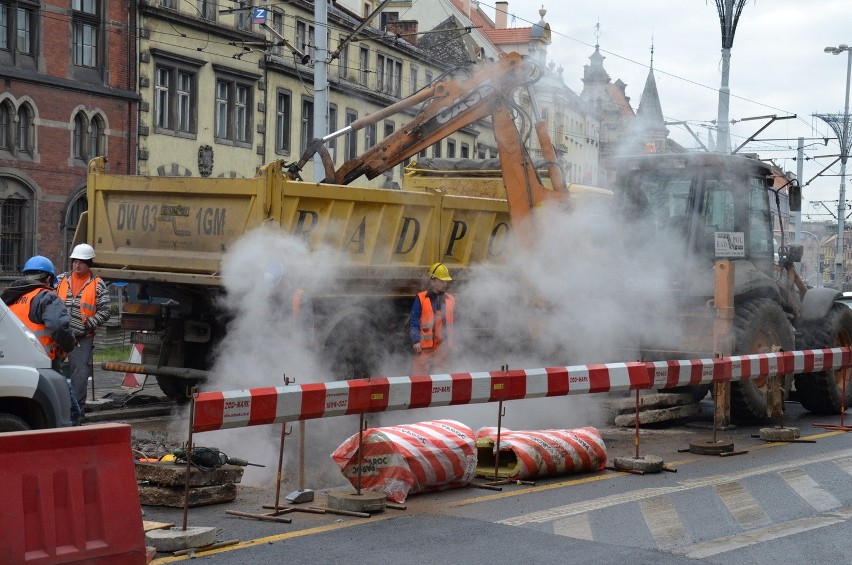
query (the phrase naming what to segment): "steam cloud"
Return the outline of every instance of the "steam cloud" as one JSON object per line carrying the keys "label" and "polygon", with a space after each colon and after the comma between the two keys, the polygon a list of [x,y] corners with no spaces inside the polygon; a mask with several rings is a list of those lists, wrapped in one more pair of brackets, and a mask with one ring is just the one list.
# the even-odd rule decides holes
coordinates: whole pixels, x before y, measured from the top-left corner
{"label": "steam cloud", "polygon": [[[637,231],[610,211],[577,202],[570,210],[548,209],[536,211],[536,244],[530,249],[511,249],[502,268],[490,269],[449,290],[456,295],[458,345],[453,364],[453,371],[495,371],[507,363],[511,369],[637,360],[635,350],[646,336],[675,337],[678,332],[670,298],[661,284],[670,274],[671,241],[636,241]],[[299,384],[335,379],[323,362],[321,345],[291,319],[292,297],[296,288],[305,288],[309,294],[345,293],[341,280],[349,261],[346,256],[330,248],[309,249],[302,239],[265,227],[245,235],[224,258],[222,278],[227,291],[224,307],[232,316],[215,364],[209,390],[230,390],[283,385],[285,374]],[[515,430],[576,427],[606,423],[597,405],[601,395],[530,400],[505,403],[504,427]],[[309,470],[308,489],[341,484],[344,480],[328,455],[359,428],[357,416],[306,421],[306,466]],[[266,469],[247,467],[244,484],[274,484],[281,429],[278,425],[215,432],[217,446],[227,453],[266,465]],[[454,418],[474,428],[496,425],[497,405],[483,404],[366,415],[368,426],[403,424],[438,418]],[[291,485],[296,473],[297,436],[286,439],[285,476]],[[395,376],[410,361],[389,356],[382,376]],[[464,327],[481,326],[495,333],[484,340]],[[531,322],[535,332],[534,347],[524,340]]]}

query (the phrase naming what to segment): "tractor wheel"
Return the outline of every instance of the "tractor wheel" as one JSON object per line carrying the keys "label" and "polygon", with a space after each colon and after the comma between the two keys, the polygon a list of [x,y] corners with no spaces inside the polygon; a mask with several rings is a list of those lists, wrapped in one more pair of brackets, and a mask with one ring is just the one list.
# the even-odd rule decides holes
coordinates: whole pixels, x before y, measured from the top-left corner
{"label": "tractor wheel", "polygon": [[[747,301],[737,307],[734,323],[735,337],[734,355],[761,353],[770,353],[775,346],[791,352],[795,346],[794,330],[781,307],[774,301],[764,298],[760,298]],[[765,420],[767,416],[767,393],[768,377],[762,377],[731,383],[731,413],[733,417],[745,420]],[[789,390],[792,379],[788,379],[784,384],[785,397]]]}
{"label": "tractor wheel", "polygon": [[[813,373],[795,375],[795,382],[800,402],[806,410],[820,414],[838,414],[852,403],[852,369],[847,368]],[[802,335],[801,342],[801,349],[820,349],[847,346],[852,346],[852,311],[843,304],[835,303],[826,316],[816,321],[804,324],[799,328]],[[844,379],[845,381],[845,398],[843,398]]]}
{"label": "tractor wheel", "polygon": [[21,418],[13,414],[5,413],[0,413],[0,433],[5,432],[29,431],[32,428]]}

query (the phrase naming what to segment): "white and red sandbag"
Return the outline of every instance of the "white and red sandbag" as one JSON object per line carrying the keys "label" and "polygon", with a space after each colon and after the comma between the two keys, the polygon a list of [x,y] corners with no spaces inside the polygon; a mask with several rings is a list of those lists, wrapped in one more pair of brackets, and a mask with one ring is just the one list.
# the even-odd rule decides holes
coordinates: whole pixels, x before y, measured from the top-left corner
{"label": "white and red sandbag", "polygon": [[[402,504],[408,495],[428,491],[458,488],[469,484],[476,474],[476,443],[472,428],[453,420],[436,420],[407,425],[366,429],[362,434],[361,489],[384,493],[388,500]],[[358,480],[358,434],[349,438],[334,451],[331,456],[346,478],[357,488]]]}
{"label": "white and red sandbag", "polygon": [[[500,466],[497,476],[516,480],[529,478],[593,472],[604,468],[607,460],[606,446],[598,430],[592,426],[574,429],[527,431],[512,431],[501,427],[500,442]],[[494,426],[478,429],[476,436],[480,458],[477,476],[494,477],[494,456],[497,445],[497,430]],[[491,457],[482,457],[483,451]],[[490,459],[490,468],[486,459]]]}

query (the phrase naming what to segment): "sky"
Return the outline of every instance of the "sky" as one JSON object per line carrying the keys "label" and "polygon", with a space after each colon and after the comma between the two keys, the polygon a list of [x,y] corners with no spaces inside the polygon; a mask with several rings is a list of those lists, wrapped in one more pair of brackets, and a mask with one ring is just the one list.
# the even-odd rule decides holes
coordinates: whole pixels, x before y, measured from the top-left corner
{"label": "sky", "polygon": [[[740,151],[758,153],[761,158],[770,158],[785,171],[797,172],[796,151],[798,137],[804,137],[805,157],[802,176],[805,221],[836,221],[818,201],[836,212],[840,185],[840,161],[818,176],[841,153],[833,130],[814,113],[844,114],[848,54],[834,55],[823,52],[826,45],[852,44],[852,0],[748,0],[738,21],[732,50],[729,83],[731,91],[730,109],[732,149],[737,147],[770,121],[760,116],[798,117],[775,121]],[[715,0],[647,0],[628,2],[621,0],[509,0],[508,27],[526,27],[540,20],[539,11],[543,5],[553,38],[547,59],[564,68],[564,81],[575,92],[582,90],[582,73],[597,42],[605,58],[604,66],[613,81],[620,79],[627,84],[627,94],[636,110],[647,77],[653,43],[653,67],[664,116],[669,121],[686,121],[706,145],[709,122],[718,116],[718,89],[721,83],[721,29]],[[670,125],[670,137],[689,148],[698,146],[684,127]],[[493,14],[494,1],[479,2],[486,14]],[[851,191],[847,181],[847,203]]]}

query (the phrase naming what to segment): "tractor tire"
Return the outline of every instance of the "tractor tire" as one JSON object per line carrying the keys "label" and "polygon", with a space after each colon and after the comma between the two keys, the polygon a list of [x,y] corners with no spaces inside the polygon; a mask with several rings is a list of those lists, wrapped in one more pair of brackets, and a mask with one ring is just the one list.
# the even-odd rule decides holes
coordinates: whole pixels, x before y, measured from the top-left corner
{"label": "tractor tire", "polygon": [[0,433],[7,432],[29,431],[32,428],[21,418],[13,414],[5,413],[0,413]]}
{"label": "tractor tire", "polygon": [[[849,407],[852,397],[852,368],[795,375],[795,383],[799,399],[803,407],[808,411],[823,415],[837,414]],[[835,303],[824,318],[803,325],[799,329],[802,335],[800,343],[802,349],[820,349],[847,346],[852,346],[852,310],[840,303]],[[843,382],[845,378],[845,398],[843,398]]]}
{"label": "tractor tire", "polygon": [[[737,307],[734,323],[735,338],[734,355],[769,353],[776,346],[791,352],[795,346],[794,330],[781,306],[770,299],[759,298],[746,301]],[[767,391],[768,377],[763,377],[731,383],[731,413],[733,417],[744,420],[765,420],[767,416]],[[793,379],[788,378],[784,385],[785,398]]]}

